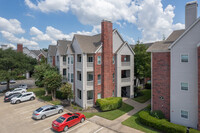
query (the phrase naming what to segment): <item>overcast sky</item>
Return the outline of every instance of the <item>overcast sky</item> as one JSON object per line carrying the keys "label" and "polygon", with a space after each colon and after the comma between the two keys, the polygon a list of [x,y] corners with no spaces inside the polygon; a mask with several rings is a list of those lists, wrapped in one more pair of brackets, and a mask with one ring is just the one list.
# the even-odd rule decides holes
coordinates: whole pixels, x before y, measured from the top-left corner
{"label": "overcast sky", "polygon": [[174,30],[184,28],[185,18],[185,4],[191,0],[119,0],[0,0],[0,44],[7,44],[16,48],[16,43],[21,43],[31,49],[47,48],[49,44],[55,44],[58,39],[66,38],[67,40],[71,40],[74,34],[81,34],[92,35],[100,33],[101,29],[100,24],[102,19],[107,19],[113,21],[113,28],[117,29],[125,40],[129,42],[129,44],[134,44],[138,39],[143,42],[149,42],[162,40],[164,35],[166,37]]}

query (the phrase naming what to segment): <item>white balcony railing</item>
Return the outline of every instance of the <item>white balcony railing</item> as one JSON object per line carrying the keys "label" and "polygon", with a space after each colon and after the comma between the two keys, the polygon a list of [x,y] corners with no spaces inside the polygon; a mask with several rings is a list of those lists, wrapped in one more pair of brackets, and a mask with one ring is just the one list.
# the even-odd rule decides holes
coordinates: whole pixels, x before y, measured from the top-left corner
{"label": "white balcony railing", "polygon": [[93,99],[89,99],[91,100],[87,100],[87,104],[89,105],[93,105]]}
{"label": "white balcony railing", "polygon": [[87,81],[87,86],[93,86],[93,81]]}
{"label": "white balcony railing", "polygon": [[130,82],[130,77],[126,78],[121,78],[121,82]]}
{"label": "white balcony railing", "polygon": [[82,66],[81,62],[77,62],[77,68],[81,69],[82,67]]}
{"label": "white balcony railing", "polygon": [[130,62],[121,62],[122,66],[130,66]]}
{"label": "white balcony railing", "polygon": [[93,67],[93,62],[87,62],[87,67]]}
{"label": "white balcony railing", "polygon": [[66,65],[66,62],[63,62],[63,65]]}

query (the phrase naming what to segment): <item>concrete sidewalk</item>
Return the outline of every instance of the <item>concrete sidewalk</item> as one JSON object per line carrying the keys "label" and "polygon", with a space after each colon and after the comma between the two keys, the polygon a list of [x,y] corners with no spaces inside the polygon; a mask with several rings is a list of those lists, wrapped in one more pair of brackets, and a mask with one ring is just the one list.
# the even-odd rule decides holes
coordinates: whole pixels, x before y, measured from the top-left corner
{"label": "concrete sidewalk", "polygon": [[134,107],[134,109],[126,113],[118,118],[114,120],[110,120],[97,116],[93,116],[92,118],[88,119],[90,121],[97,124],[107,128],[116,132],[125,133],[141,133],[143,132],[133,128],[131,128],[127,126],[122,125],[121,122],[122,122],[130,117],[147,106],[148,105],[150,104],[150,100],[144,103],[139,103],[128,98],[123,98],[123,102],[124,102]]}

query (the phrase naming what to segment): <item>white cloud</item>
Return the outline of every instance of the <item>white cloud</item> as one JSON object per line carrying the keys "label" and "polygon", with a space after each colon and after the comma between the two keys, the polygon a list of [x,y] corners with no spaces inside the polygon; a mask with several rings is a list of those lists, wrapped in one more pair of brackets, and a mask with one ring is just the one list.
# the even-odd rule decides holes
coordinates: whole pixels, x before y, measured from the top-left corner
{"label": "white cloud", "polygon": [[25,33],[25,30],[21,28],[21,23],[16,19],[10,19],[8,20],[4,18],[0,17],[0,31],[5,31],[15,34]]}
{"label": "white cloud", "polygon": [[0,48],[2,48],[1,44],[2,45],[6,45],[6,49],[9,48],[16,49],[16,46],[15,45],[10,43],[6,43],[0,42]]}
{"label": "white cloud", "polygon": [[17,37],[13,34],[9,32],[5,31],[1,31],[2,36],[8,41],[11,43],[16,43],[14,44],[19,43],[21,43],[25,45],[38,45],[38,43],[34,41],[29,41],[31,40],[26,39],[23,37],[19,38]]}
{"label": "white cloud", "polygon": [[30,35],[33,35],[32,40],[37,41],[49,41],[53,44],[56,44],[57,42],[57,40],[65,39],[69,40],[73,40],[72,39],[75,33],[76,34],[93,35],[99,33],[100,31],[100,25],[96,26],[94,26],[91,32],[87,31],[80,31],[69,33],[70,34],[65,34],[61,31],[51,26],[47,26],[46,29],[45,33],[42,32],[42,31],[35,27],[30,28]]}

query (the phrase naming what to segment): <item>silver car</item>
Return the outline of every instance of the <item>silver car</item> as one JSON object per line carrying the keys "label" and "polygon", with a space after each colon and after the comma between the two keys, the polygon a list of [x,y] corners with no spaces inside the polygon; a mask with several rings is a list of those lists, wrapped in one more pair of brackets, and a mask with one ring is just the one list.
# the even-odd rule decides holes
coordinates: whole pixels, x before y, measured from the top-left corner
{"label": "silver car", "polygon": [[26,89],[22,88],[15,88],[14,90],[6,92],[5,95],[6,96],[7,96],[14,93],[25,93],[26,91]]}
{"label": "silver car", "polygon": [[19,87],[20,88],[28,89],[28,88],[27,84],[20,84]]}
{"label": "silver car", "polygon": [[34,111],[32,115],[32,118],[37,119],[44,119],[48,116],[50,116],[58,113],[62,113],[64,108],[63,107],[62,105],[48,105],[41,107]]}
{"label": "silver car", "polygon": [[36,96],[35,95],[33,92],[27,92],[23,93],[20,93],[22,94],[16,97],[14,97],[11,99],[11,103],[14,104],[14,103],[17,104],[21,102],[27,101],[30,100],[34,100]]}

